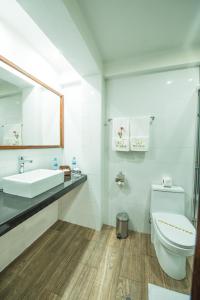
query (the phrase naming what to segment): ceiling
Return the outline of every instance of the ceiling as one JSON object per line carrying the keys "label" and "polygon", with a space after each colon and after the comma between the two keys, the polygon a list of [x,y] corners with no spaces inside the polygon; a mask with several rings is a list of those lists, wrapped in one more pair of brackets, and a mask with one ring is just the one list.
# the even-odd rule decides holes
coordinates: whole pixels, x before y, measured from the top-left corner
{"label": "ceiling", "polygon": [[22,90],[20,88],[13,84],[9,82],[2,79],[0,79],[0,99],[3,100],[1,99],[7,96],[10,95],[20,94]]}
{"label": "ceiling", "polygon": [[[78,75],[68,61],[49,39],[39,27],[30,17],[26,12],[16,0],[1,0],[0,21],[8,27],[10,31],[12,31],[28,45],[37,53],[47,61],[52,67],[58,78],[61,76],[65,75],[65,80],[70,82],[74,78],[77,80]],[[37,7],[38,11],[41,8]],[[41,7],[41,0],[40,5]],[[36,0],[33,1],[36,2]]]}
{"label": "ceiling", "polygon": [[20,90],[24,88],[31,87],[33,87],[33,84],[31,80],[19,72],[13,69],[9,66],[2,62],[0,62],[0,85],[2,85],[6,86],[6,88],[14,89],[18,89]]}
{"label": "ceiling", "polygon": [[[106,78],[128,74],[162,70],[167,69],[200,65],[200,0],[56,0],[9,0],[20,4],[21,8],[29,15],[34,22],[71,65],[78,71],[81,76],[87,76],[93,74],[101,74]],[[38,35],[31,35],[32,43],[37,45],[39,50],[44,49],[44,55],[50,56],[50,51],[46,51],[42,43],[38,42]],[[29,36],[30,29],[23,30],[26,26],[21,25],[20,30],[24,31],[23,35]],[[59,64],[52,54],[52,63],[65,68],[64,64]],[[64,78],[73,76],[66,76],[64,73]],[[6,2],[8,0],[0,0]]]}
{"label": "ceiling", "polygon": [[94,40],[101,55],[104,63],[158,52],[175,50],[188,49],[199,47],[200,43],[200,0],[76,0],[81,12]]}
{"label": "ceiling", "polygon": [[[71,67],[71,72],[68,71],[68,82],[70,82],[70,78],[75,78],[75,81],[80,79],[74,69],[82,76],[90,74],[94,74],[99,72],[99,67],[95,59],[94,59],[88,46],[71,16],[64,2],[65,0],[3,0],[8,2],[14,1],[18,3],[26,14],[31,18],[33,23],[37,26],[46,37],[58,50],[58,51],[65,59]],[[74,0],[66,0],[68,5],[73,7],[75,4],[79,7]],[[34,41],[39,48],[41,48],[41,44],[36,35],[34,37]],[[65,70],[68,69],[63,62],[62,66]],[[49,50],[45,52],[47,57],[48,55]],[[53,54],[52,58],[53,62],[55,57]],[[30,29],[26,31],[29,35]],[[77,16],[77,10],[75,14]],[[30,39],[33,39],[32,35]]]}
{"label": "ceiling", "polygon": [[9,82],[4,80],[0,78],[0,90],[3,89],[13,89],[11,90],[16,89],[18,89],[18,87],[11,83],[9,83]]}

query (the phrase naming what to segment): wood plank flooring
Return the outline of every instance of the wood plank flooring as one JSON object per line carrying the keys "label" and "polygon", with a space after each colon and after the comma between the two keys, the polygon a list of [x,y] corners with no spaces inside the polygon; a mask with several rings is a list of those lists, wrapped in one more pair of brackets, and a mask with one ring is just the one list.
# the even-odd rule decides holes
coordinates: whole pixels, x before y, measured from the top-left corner
{"label": "wood plank flooring", "polygon": [[147,300],[147,284],[152,283],[164,287],[185,293],[190,293],[191,279],[191,267],[188,263],[187,278],[181,281],[174,280],[167,276],[160,268],[153,248],[151,244],[149,235],[131,232],[126,240],[117,240],[115,234],[115,228],[104,225],[100,233],[93,230],[61,221],[58,221],[43,235],[9,266],[4,271],[0,273],[0,300],[36,299],[49,300],[59,300],[63,299],[76,300],[118,300],[125,299],[129,296],[132,300]]}

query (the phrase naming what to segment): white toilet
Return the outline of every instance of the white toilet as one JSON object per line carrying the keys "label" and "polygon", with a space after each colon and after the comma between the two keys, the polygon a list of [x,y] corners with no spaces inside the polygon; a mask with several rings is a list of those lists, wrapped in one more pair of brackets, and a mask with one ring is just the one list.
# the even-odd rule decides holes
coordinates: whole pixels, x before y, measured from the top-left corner
{"label": "white toilet", "polygon": [[152,185],[151,194],[151,205],[150,209],[151,217],[151,240],[154,246],[159,263],[163,270],[171,277],[177,280],[181,280],[185,278],[186,274],[186,257],[194,255],[196,231],[191,222],[184,216],[185,212],[185,205],[184,192],[183,188],[175,186],[168,188],[164,187],[161,185]]}

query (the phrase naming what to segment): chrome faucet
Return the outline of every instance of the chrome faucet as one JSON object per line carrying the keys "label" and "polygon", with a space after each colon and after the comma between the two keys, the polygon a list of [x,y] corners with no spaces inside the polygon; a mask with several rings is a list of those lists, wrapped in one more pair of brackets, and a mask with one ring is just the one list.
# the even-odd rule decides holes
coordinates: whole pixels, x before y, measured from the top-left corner
{"label": "chrome faucet", "polygon": [[24,159],[24,157],[23,156],[19,156],[18,161],[18,171],[20,174],[24,173],[24,166],[25,162],[27,162],[31,163],[34,161],[32,160]]}

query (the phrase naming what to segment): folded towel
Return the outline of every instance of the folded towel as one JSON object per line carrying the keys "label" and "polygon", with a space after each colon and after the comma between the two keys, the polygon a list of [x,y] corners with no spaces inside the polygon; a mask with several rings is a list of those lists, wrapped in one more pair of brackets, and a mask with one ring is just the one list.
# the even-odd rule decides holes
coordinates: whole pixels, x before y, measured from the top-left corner
{"label": "folded towel", "polygon": [[149,147],[149,136],[150,122],[150,118],[147,116],[143,117],[136,117],[130,120],[130,147],[131,151],[148,151]]}
{"label": "folded towel", "polygon": [[113,118],[113,123],[112,142],[112,147],[113,151],[129,151],[129,119],[127,118],[116,118],[114,120]]}
{"label": "folded towel", "polygon": [[130,140],[130,145],[131,151],[148,151],[149,147],[149,138],[145,136],[139,136],[137,137],[131,137]]}
{"label": "folded towel", "polygon": [[112,146],[113,151],[129,151],[129,140],[128,138],[114,139],[113,137]]}
{"label": "folded towel", "polygon": [[6,145],[22,145],[22,124],[18,123],[16,124],[8,124],[4,125],[3,140],[3,144]]}

